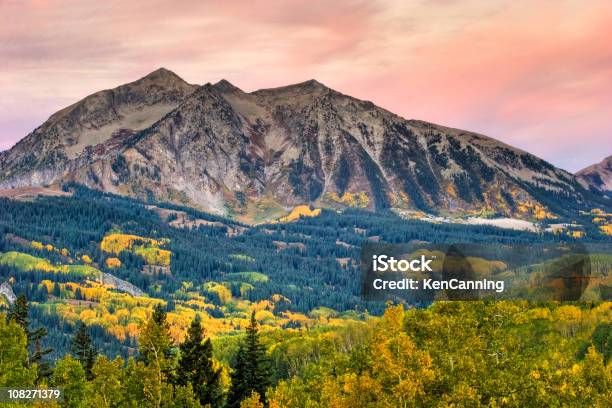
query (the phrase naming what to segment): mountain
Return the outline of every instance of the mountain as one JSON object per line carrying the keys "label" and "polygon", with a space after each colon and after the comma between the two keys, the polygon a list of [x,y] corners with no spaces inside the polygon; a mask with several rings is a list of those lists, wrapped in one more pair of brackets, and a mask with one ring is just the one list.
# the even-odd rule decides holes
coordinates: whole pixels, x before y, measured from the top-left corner
{"label": "mountain", "polygon": [[590,166],[576,173],[578,179],[583,186],[598,191],[605,191],[612,192],[612,156],[610,156],[598,163]]}
{"label": "mountain", "polygon": [[0,157],[0,189],[73,181],[100,190],[132,196],[170,201],[247,221],[259,222],[278,218],[299,204],[336,208],[357,207],[373,209],[402,208],[441,213],[482,213],[543,219],[589,207],[598,197],[578,183],[575,176],[539,158],[486,136],[416,120],[406,120],[369,102],[347,96],[313,80],[293,85],[247,93],[225,80],[197,87],[188,84],[170,71],[161,69],[135,82],[94,94],[59,112]]}
{"label": "mountain", "polygon": [[83,164],[79,159],[88,154],[93,146],[100,148],[120,135],[140,130],[148,127],[178,106],[180,102],[198,87],[187,83],[171,71],[161,68],[138,80],[110,90],[104,90],[93,94],[51,116],[46,122],[24,138],[9,151],[0,154],[0,180],[11,180],[3,185],[17,186],[37,186],[59,179],[67,172]]}

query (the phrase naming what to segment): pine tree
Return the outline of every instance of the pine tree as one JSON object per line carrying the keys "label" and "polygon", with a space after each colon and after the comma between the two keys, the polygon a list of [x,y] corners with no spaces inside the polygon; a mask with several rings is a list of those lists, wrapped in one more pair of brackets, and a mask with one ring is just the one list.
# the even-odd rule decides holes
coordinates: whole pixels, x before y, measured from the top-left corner
{"label": "pine tree", "polygon": [[233,370],[231,374],[231,386],[228,394],[227,405],[230,408],[239,408],[241,401],[249,395],[248,390],[248,385],[246,382],[246,370],[245,353],[243,344],[240,344],[238,351],[236,355]]}
{"label": "pine tree", "polygon": [[7,316],[8,321],[13,321],[23,328],[27,335],[28,329],[29,324],[28,317],[29,308],[27,300],[24,295],[19,295],[15,301]]}
{"label": "pine tree", "polygon": [[220,380],[221,369],[215,369],[213,365],[212,354],[212,344],[209,338],[204,340],[199,315],[192,322],[187,334],[187,338],[180,346],[181,353],[177,369],[177,384],[184,386],[191,384],[195,394],[203,407],[208,403],[212,407],[217,407],[221,405],[222,398]]}
{"label": "pine tree", "polygon": [[48,378],[52,375],[52,370],[49,362],[44,359],[44,356],[52,352],[53,348],[47,348],[43,349],[41,345],[41,340],[48,334],[48,330],[42,327],[28,333],[28,340],[33,346],[34,350],[29,359],[30,364],[36,364],[38,371],[38,379]]}
{"label": "pine tree", "polygon": [[233,371],[231,375],[232,382],[228,398],[228,406],[231,408],[238,408],[243,400],[249,397],[255,392],[262,396],[266,395],[266,390],[269,384],[270,371],[268,361],[265,355],[265,349],[260,343],[259,338],[258,327],[254,312],[251,316],[251,322],[247,328],[245,341],[241,344],[237,354]]}
{"label": "pine tree", "polygon": [[98,352],[93,344],[91,337],[85,325],[81,322],[78,327],[77,331],[72,341],[71,350],[83,367],[88,380],[92,380],[92,369],[98,354]]}

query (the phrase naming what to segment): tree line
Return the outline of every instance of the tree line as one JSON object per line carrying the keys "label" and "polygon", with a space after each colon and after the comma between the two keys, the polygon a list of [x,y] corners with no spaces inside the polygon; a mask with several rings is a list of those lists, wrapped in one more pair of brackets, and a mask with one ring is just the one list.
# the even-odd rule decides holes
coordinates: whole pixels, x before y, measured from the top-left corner
{"label": "tree line", "polygon": [[240,344],[229,380],[225,378],[223,366],[213,358],[213,346],[210,338],[206,338],[199,317],[193,319],[183,342],[175,344],[170,335],[170,327],[164,307],[160,305],[155,307],[149,319],[141,325],[137,356],[126,361],[119,357],[111,360],[97,350],[87,327],[81,323],[72,339],[70,353],[57,361],[51,362],[44,358],[51,350],[41,350],[38,341],[47,334],[43,328],[32,329],[28,315],[29,306],[24,296],[20,296],[8,312],[0,315],[0,387],[26,388],[31,387],[53,387],[64,389],[63,407],[217,407],[240,408],[244,401],[265,403],[265,394],[270,383],[270,363],[260,339],[258,324],[253,313],[244,339]]}

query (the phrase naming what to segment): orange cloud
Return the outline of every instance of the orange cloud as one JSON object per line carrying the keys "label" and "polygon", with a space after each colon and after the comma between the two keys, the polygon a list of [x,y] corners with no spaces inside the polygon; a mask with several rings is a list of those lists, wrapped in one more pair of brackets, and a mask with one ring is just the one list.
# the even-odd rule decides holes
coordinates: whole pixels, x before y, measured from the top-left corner
{"label": "orange cloud", "polygon": [[535,153],[569,170],[575,170],[612,153],[609,135],[612,115],[612,7],[608,1],[519,2],[507,1],[439,1],[417,2],[400,0],[226,1],[174,0],[84,2],[75,0],[33,1],[8,0],[0,3],[0,149],[7,148],[55,111],[92,92],[133,80],[163,65],[196,84],[226,78],[247,91],[315,78],[338,90],[374,102],[405,117],[422,119],[485,133]]}

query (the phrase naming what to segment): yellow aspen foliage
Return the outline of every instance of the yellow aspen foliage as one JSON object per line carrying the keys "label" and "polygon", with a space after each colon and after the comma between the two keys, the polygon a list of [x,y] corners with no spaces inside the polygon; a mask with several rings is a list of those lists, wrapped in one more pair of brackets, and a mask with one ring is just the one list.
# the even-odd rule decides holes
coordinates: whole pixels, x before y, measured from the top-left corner
{"label": "yellow aspen foliage", "polygon": [[154,247],[150,247],[146,248],[141,246],[135,248],[134,253],[138,255],[144,259],[147,264],[151,265],[166,266],[170,266],[171,256],[172,255],[171,251],[161,249]]}
{"label": "yellow aspen foliage", "polygon": [[562,321],[568,321],[577,320],[581,319],[582,315],[581,309],[576,306],[570,305],[565,305],[557,308],[554,313],[555,320]]}
{"label": "yellow aspen foliage", "polygon": [[102,251],[109,253],[115,254],[117,255],[123,251],[131,248],[134,241],[139,238],[135,236],[115,233],[114,234],[110,234],[104,237],[100,245]]}
{"label": "yellow aspen foliage", "polygon": [[[409,205],[410,204],[410,200],[408,196],[403,192],[398,193],[400,194],[392,193],[390,196],[391,203],[393,207],[405,207]],[[454,191],[454,187],[453,189],[451,185],[451,191]]]}
{"label": "yellow aspen foliage", "polygon": [[114,315],[109,313],[105,313],[100,316],[100,318],[101,320],[106,323],[112,325],[118,325],[119,323],[119,319]]}
{"label": "yellow aspen foliage", "polygon": [[314,217],[320,215],[321,209],[318,208],[312,209],[307,205],[300,205],[293,208],[291,212],[286,216],[279,219],[280,222],[289,222],[298,220],[301,217]]}
{"label": "yellow aspen foliage", "polygon": [[44,245],[40,242],[36,241],[32,241],[30,244],[31,247],[38,250],[42,250],[44,247]]}
{"label": "yellow aspen foliage", "polygon": [[535,320],[538,319],[549,320],[549,321],[553,320],[552,314],[548,308],[534,308],[529,311],[528,314],[530,318]]}
{"label": "yellow aspen foliage", "polygon": [[568,235],[572,237],[573,238],[583,238],[585,235],[586,234],[582,231],[576,230],[572,230],[574,231],[568,231]]}
{"label": "yellow aspen foliage", "polygon": [[91,309],[84,309],[79,315],[80,320],[84,321],[85,322],[96,319],[97,315],[96,311]]}
{"label": "yellow aspen foliage", "polygon": [[126,234],[116,233],[111,233],[104,237],[100,245],[102,251],[117,255],[125,250],[131,250],[135,243],[148,244],[154,246],[158,246],[167,243],[167,240],[156,240],[149,238]]}
{"label": "yellow aspen foliage", "polygon": [[340,198],[337,193],[334,192],[326,193],[325,197],[326,199],[352,207],[366,208],[369,204],[370,200],[366,192],[362,192],[356,193],[345,192]]}
{"label": "yellow aspen foliage", "polygon": [[242,401],[240,405],[240,408],[264,408],[264,404],[261,402],[261,398],[259,394],[258,393],[254,391],[250,396]]}
{"label": "yellow aspen foliage", "polygon": [[252,310],[256,311],[263,310],[273,310],[275,306],[274,305],[271,301],[267,300],[263,300],[253,304]]}
{"label": "yellow aspen foliage", "polygon": [[47,272],[59,272],[58,268],[57,268],[52,265],[46,260],[42,260],[42,261],[36,263],[32,268],[32,269]]}
{"label": "yellow aspen foliage", "polygon": [[131,338],[133,339],[137,338],[140,332],[139,325],[135,323],[128,323],[125,330],[127,335]]}
{"label": "yellow aspen foliage", "polygon": [[69,291],[75,292],[78,287],[79,289],[80,285],[78,283],[72,282],[67,282],[65,285],[66,289],[71,290]]}
{"label": "yellow aspen foliage", "polygon": [[311,321],[311,319],[307,316],[301,313],[299,313],[287,311],[282,313],[282,316],[290,321],[290,322],[298,324],[302,326],[304,326],[308,325]]}
{"label": "yellow aspen foliage", "polygon": [[49,252],[51,252],[55,250],[54,246],[50,244],[46,244],[48,245],[45,245],[45,249]]}
{"label": "yellow aspen foliage", "polygon": [[121,267],[122,264],[120,259],[116,258],[112,257],[114,258],[110,258],[106,259],[105,263],[106,265],[109,269],[113,269]]}
{"label": "yellow aspen foliage", "polygon": [[125,309],[117,309],[114,314],[117,320],[124,324],[129,320],[130,315],[129,310]]}
{"label": "yellow aspen foliage", "polygon": [[117,325],[113,325],[115,326],[111,326],[107,329],[109,333],[119,340],[121,341],[125,341],[127,336],[126,331],[124,327]]}
{"label": "yellow aspen foliage", "polygon": [[528,215],[531,214],[535,218],[539,220],[548,219],[554,219],[558,218],[557,216],[547,210],[547,208],[536,202],[528,200],[518,203],[517,209],[520,214]]}
{"label": "yellow aspen foliage", "polygon": [[39,283],[46,288],[47,292],[47,293],[51,293],[54,287],[54,283],[52,281],[44,279]]}
{"label": "yellow aspen foliage", "polygon": [[98,286],[98,287],[85,288],[81,288],[81,293],[84,299],[91,301],[95,301],[99,300],[106,294],[107,290],[103,287]]}
{"label": "yellow aspen foliage", "polygon": [[358,207],[365,208],[369,205],[369,202],[370,200],[366,192],[361,192],[358,194],[357,205]]}
{"label": "yellow aspen foliage", "polygon": [[274,321],[274,314],[271,312],[267,310],[260,310],[255,313],[255,318],[258,322],[273,321]]}
{"label": "yellow aspen foliage", "polygon": [[271,297],[271,301],[275,303],[283,302],[290,303],[292,302],[286,297],[280,294],[273,294]]}
{"label": "yellow aspen foliage", "polygon": [[225,286],[221,284],[214,282],[210,282],[206,285],[206,289],[210,292],[215,293],[220,299],[221,303],[225,304],[229,303],[232,299],[232,295],[230,290]]}
{"label": "yellow aspen foliage", "polygon": [[324,381],[322,390],[321,401],[323,407],[336,408],[356,408],[378,406],[396,406],[394,405],[378,405],[377,402],[381,401],[383,392],[382,386],[367,373],[360,375],[353,373],[343,375],[337,379],[328,378]]}
{"label": "yellow aspen foliage", "polygon": [[93,262],[91,258],[91,257],[86,254],[82,256],[81,259],[85,264],[91,264]]}
{"label": "yellow aspen foliage", "polygon": [[612,235],[612,224],[608,224],[606,225],[600,226],[599,228],[602,233],[606,235]]}
{"label": "yellow aspen foliage", "polygon": [[373,338],[371,351],[373,368],[373,375],[379,383],[385,384],[385,406],[420,406],[419,401],[425,394],[425,386],[434,379],[434,371],[432,359],[428,352],[419,350],[413,341],[403,328],[405,313],[402,305],[387,309]]}
{"label": "yellow aspen foliage", "polygon": [[186,331],[186,327],[183,327],[175,323],[176,324],[171,324],[170,327],[169,333],[174,342],[178,343],[182,343],[184,340]]}
{"label": "yellow aspen foliage", "polygon": [[268,403],[270,408],[308,407],[316,405],[310,404],[311,400],[307,395],[296,390],[302,385],[294,378],[290,380],[281,380],[274,388],[270,388],[267,394],[268,398]]}
{"label": "yellow aspen foliage", "polygon": [[131,310],[131,319],[138,323],[143,322],[148,318],[147,310],[143,307],[136,307]]}

